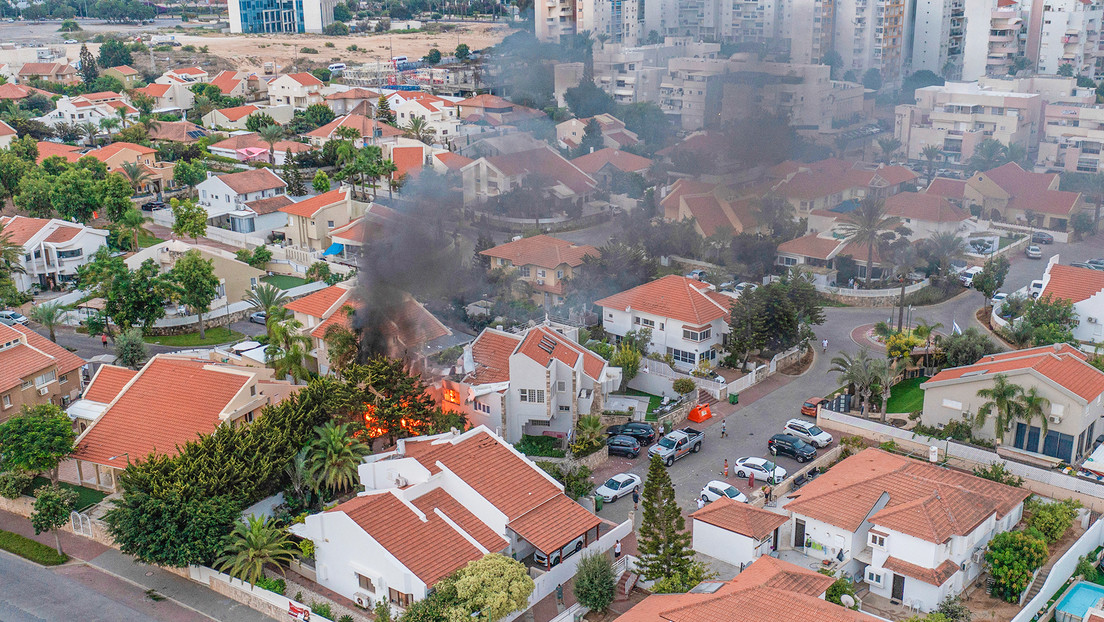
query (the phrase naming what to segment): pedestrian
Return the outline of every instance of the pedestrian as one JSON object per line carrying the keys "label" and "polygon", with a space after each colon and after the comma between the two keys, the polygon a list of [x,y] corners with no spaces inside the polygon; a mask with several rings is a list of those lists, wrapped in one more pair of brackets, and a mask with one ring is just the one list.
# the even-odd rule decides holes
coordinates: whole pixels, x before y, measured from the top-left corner
{"label": "pedestrian", "polygon": [[563,597],[564,599],[564,594],[563,587],[562,583],[557,585],[555,592],[556,594],[557,603],[562,607],[564,603]]}
{"label": "pedestrian", "polygon": [[697,509],[700,510],[704,507],[705,503],[704,499],[700,497],[697,500]]}
{"label": "pedestrian", "polygon": [[729,466],[727,458],[724,461],[723,475],[727,480],[729,471]]}
{"label": "pedestrian", "polygon": [[638,490],[634,489],[632,493],[632,497],[634,505],[634,510],[637,510],[638,508],[640,497]]}
{"label": "pedestrian", "polygon": [[765,501],[769,504],[772,500],[772,489],[769,484],[765,486]]}
{"label": "pedestrian", "polygon": [[722,419],[721,434],[721,438],[727,438],[726,424],[726,420]]}
{"label": "pedestrian", "polygon": [[615,559],[618,559],[621,555],[622,550],[621,549],[621,545],[620,540],[617,540],[614,547]]}
{"label": "pedestrian", "polygon": [[101,334],[101,340],[103,348],[105,349],[107,348],[108,338],[106,333]]}
{"label": "pedestrian", "polygon": [[827,353],[828,345],[828,340],[823,338],[822,342],[822,346],[823,352]]}

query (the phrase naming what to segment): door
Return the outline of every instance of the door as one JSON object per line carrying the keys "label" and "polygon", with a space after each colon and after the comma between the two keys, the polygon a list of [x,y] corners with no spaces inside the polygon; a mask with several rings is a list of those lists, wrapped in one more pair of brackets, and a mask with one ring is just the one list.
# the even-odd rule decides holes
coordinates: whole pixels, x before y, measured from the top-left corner
{"label": "door", "polygon": [[805,531],[805,524],[803,520],[797,519],[795,523],[794,542],[793,546],[796,548],[804,548],[806,538]]}
{"label": "door", "polygon": [[893,579],[891,595],[891,600],[898,602],[903,601],[904,583],[904,577],[900,575],[894,574]]}

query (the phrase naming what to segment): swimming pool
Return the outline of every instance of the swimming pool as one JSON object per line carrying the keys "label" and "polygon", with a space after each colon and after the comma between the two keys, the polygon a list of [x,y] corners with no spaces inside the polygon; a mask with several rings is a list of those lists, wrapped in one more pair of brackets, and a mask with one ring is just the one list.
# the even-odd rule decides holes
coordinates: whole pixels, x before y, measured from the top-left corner
{"label": "swimming pool", "polygon": [[1104,599],[1104,586],[1082,581],[1071,587],[1060,602],[1055,612],[1055,622],[1080,622],[1089,608],[1095,606],[1100,599]]}

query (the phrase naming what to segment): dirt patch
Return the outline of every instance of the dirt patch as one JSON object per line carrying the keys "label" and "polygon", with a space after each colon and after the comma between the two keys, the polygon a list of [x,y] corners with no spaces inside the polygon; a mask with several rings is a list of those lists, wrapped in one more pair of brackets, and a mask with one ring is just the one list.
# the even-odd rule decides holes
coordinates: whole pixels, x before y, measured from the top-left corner
{"label": "dirt patch", "polygon": [[1011,349],[1016,349],[1016,346],[1004,338],[999,329],[992,326],[991,319],[991,313],[986,312],[986,308],[984,306],[975,313],[976,320],[983,325],[998,342]]}
{"label": "dirt patch", "polygon": [[813,348],[811,347],[806,349],[805,354],[800,358],[784,366],[778,368],[778,372],[785,375],[794,376],[800,375],[809,369],[812,364],[814,356]]}

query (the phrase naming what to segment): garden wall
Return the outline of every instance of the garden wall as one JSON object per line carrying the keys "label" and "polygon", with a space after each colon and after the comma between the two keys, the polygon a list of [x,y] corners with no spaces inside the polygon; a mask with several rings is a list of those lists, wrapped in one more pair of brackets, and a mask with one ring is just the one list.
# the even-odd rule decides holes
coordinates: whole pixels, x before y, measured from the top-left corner
{"label": "garden wall", "polygon": [[33,511],[34,498],[29,496],[23,495],[16,499],[11,499],[4,497],[0,497],[0,511],[4,511],[16,514],[28,518],[30,517]]}
{"label": "garden wall", "polygon": [[603,446],[598,450],[593,453],[581,458],[563,457],[525,456],[530,460],[534,462],[543,461],[557,464],[572,463],[590,468],[592,471],[607,461],[609,456],[607,446]]}
{"label": "garden wall", "polygon": [[[900,301],[900,288],[872,289],[866,289],[831,287],[817,289],[827,297],[838,302],[854,306],[873,307],[894,306]],[[918,291],[931,284],[930,279],[926,279],[905,287],[905,295]]]}
{"label": "garden wall", "polygon": [[1045,608],[1047,603],[1073,573],[1080,557],[1090,553],[1104,542],[1104,518],[1100,518],[1094,523],[1087,530],[1066,552],[1051,568],[1047,577],[1041,589],[1032,600],[1026,603],[1018,614],[1010,622],[1030,622],[1037,613]]}

